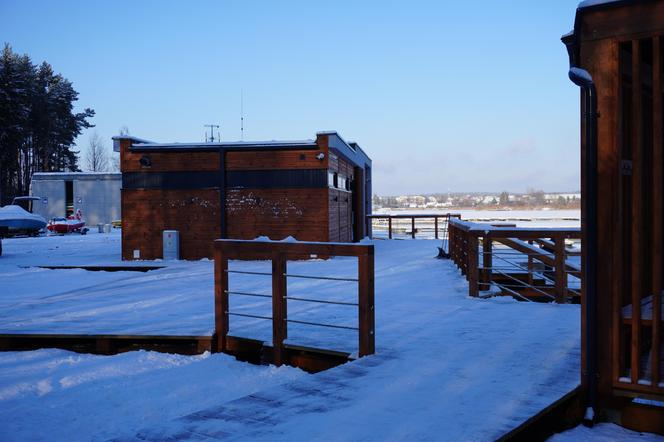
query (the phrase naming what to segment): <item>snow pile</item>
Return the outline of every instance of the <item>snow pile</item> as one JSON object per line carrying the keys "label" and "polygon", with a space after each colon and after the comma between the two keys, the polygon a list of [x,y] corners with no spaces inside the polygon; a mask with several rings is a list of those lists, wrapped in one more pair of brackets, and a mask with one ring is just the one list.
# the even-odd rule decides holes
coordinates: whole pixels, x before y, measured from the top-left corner
{"label": "snow pile", "polygon": [[614,424],[603,423],[605,424],[597,424],[591,428],[580,425],[568,431],[555,435],[548,439],[551,442],[576,442],[580,441],[595,442],[660,442],[664,441],[664,437],[653,434],[634,432]]}

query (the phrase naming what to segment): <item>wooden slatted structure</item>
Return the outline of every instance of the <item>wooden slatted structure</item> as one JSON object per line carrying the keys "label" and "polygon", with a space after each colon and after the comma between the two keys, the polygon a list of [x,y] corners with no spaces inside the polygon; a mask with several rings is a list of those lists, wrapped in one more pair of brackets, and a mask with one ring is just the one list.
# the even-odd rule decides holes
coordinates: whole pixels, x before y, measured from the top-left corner
{"label": "wooden slatted structure", "polygon": [[[585,372],[593,341],[597,346],[598,407],[602,410],[624,410],[631,397],[646,397],[664,401],[662,326],[662,310],[664,258],[664,156],[663,111],[664,0],[642,0],[638,1],[583,2],[577,10],[574,31],[563,38],[570,56],[570,66],[587,71],[596,90],[597,108],[595,117],[588,100],[582,101],[582,168],[588,176],[597,175],[597,182],[583,182],[582,225],[584,232],[597,231],[597,276],[592,281],[597,289],[596,324],[582,323],[583,340],[582,363]],[[597,165],[587,169],[594,146],[587,141],[591,128],[586,122],[596,123]],[[589,224],[590,204],[596,205],[597,224]],[[664,413],[659,426],[644,428],[653,431],[664,431]],[[584,300],[582,306],[584,319],[589,307]],[[589,194],[592,185],[598,188],[596,194]],[[583,89],[582,99],[593,93]],[[589,333],[594,333],[596,339],[588,341]]]}
{"label": "wooden slatted structure", "polygon": [[[250,351],[257,341],[247,339],[248,347],[240,345],[245,338],[229,336],[230,316],[237,313],[231,313],[229,305],[229,294],[241,294],[247,296],[258,296],[254,294],[233,292],[229,291],[229,260],[270,260],[272,268],[272,315],[269,319],[272,323],[272,362],[276,365],[288,364],[297,365],[291,358],[293,346],[285,343],[288,336],[288,325],[290,321],[316,327],[348,328],[339,325],[297,321],[288,318],[288,303],[287,278],[294,275],[289,275],[287,269],[287,261],[312,258],[342,256],[358,258],[357,278],[352,280],[357,282],[358,301],[354,305],[358,310],[358,353],[360,357],[375,353],[374,270],[374,245],[303,242],[274,242],[219,239],[215,241],[215,328],[214,339],[216,351],[234,354]],[[298,298],[298,301],[334,303],[330,301],[326,301]],[[301,347],[311,353],[330,351]],[[314,279],[329,279],[329,276],[305,276]]]}
{"label": "wooden slatted structure", "polygon": [[[449,218],[449,256],[469,282],[469,296],[476,297],[483,291],[498,289],[494,294],[513,296],[517,299],[560,303],[577,302],[580,294],[570,286],[570,280],[581,278],[580,268],[568,259],[577,252],[566,250],[565,240],[579,240],[582,232],[577,228],[519,228],[513,225],[494,225],[464,221],[457,218]],[[538,263],[538,271],[534,268]]]}
{"label": "wooden slatted structure", "polygon": [[[448,225],[450,217],[460,219],[460,214],[450,213],[420,213],[416,214],[374,214],[366,215],[372,225],[372,238],[381,238],[380,233],[385,231],[387,235],[387,239],[393,239],[397,233],[404,233],[412,239],[416,239],[416,235],[420,232],[420,237],[430,239],[447,239]],[[430,224],[433,220],[433,226]]]}
{"label": "wooden slatted structure", "polygon": [[120,153],[122,177],[122,255],[124,260],[163,258],[161,234],[165,230],[180,231],[180,252],[183,259],[211,258],[213,254],[213,241],[218,238],[251,239],[264,235],[276,241],[291,236],[302,241],[353,242],[371,234],[371,226],[364,217],[371,212],[371,160],[356,143],[348,143],[335,132],[319,132],[315,140],[293,141],[192,143],[155,143],[128,136],[114,137],[114,148]]}

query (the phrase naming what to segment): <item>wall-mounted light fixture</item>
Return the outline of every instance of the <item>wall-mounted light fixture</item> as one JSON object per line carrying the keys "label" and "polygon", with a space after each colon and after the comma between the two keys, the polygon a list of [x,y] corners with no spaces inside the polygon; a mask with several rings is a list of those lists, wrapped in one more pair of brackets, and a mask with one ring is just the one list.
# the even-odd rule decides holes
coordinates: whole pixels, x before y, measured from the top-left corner
{"label": "wall-mounted light fixture", "polygon": [[320,162],[321,161],[325,158],[325,154],[321,152],[316,155],[316,160],[317,158]]}
{"label": "wall-mounted light fixture", "polygon": [[151,159],[148,155],[144,155],[140,158],[139,163],[140,163],[142,167],[150,167],[151,165]]}

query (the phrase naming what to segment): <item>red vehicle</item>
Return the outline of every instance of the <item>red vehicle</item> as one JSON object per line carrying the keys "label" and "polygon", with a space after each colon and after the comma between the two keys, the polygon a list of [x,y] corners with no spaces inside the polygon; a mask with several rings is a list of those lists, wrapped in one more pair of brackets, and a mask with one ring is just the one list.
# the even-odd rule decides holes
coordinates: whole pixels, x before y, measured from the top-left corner
{"label": "red vehicle", "polygon": [[85,227],[85,220],[83,219],[81,210],[77,208],[75,215],[72,215],[67,218],[54,218],[48,223],[47,228],[50,232],[54,233],[63,234],[76,232],[85,235],[89,229]]}

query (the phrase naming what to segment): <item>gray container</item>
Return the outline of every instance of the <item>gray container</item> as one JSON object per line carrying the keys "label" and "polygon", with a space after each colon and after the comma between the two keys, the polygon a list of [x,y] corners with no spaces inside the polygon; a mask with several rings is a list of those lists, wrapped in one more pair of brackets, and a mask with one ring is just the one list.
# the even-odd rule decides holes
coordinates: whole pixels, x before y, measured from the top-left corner
{"label": "gray container", "polygon": [[112,229],[112,224],[109,223],[104,225],[104,233],[111,233]]}
{"label": "gray container", "polygon": [[103,223],[99,223],[98,225],[97,223],[98,233],[103,233],[104,231],[104,225]]}
{"label": "gray container", "polygon": [[180,258],[179,236],[179,232],[175,230],[163,230],[163,259],[168,260],[179,260]]}

